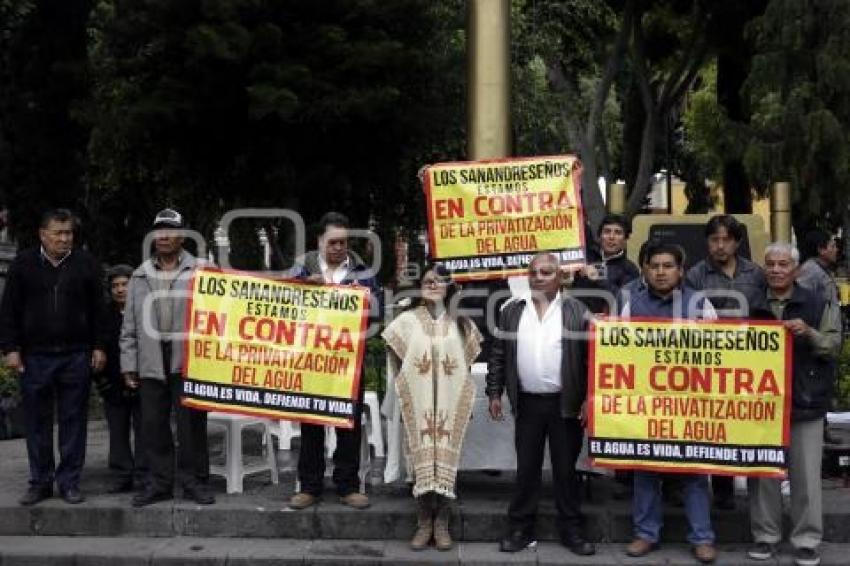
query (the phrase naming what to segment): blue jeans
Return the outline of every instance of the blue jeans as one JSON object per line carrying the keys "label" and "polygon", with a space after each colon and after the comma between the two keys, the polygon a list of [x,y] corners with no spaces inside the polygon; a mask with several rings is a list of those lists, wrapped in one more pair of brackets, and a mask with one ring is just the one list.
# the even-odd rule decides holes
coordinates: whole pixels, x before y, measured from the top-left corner
{"label": "blue jeans", "polygon": [[[635,536],[652,543],[658,542],[663,524],[662,494],[661,489],[664,474],[649,472],[635,471],[634,478],[633,514]],[[691,545],[714,543],[715,536],[711,525],[708,475],[681,475],[681,480],[683,491],[685,510],[689,525],[687,540]]]}
{"label": "blue jeans", "polygon": [[[60,492],[79,487],[80,475],[85,461],[88,402],[91,382],[90,375],[90,351],[50,354],[29,354],[24,356],[25,371],[21,379],[22,399],[26,409],[27,447],[30,471],[30,484],[34,487],[46,488],[52,486],[54,477]],[[59,466],[55,468],[53,440],[54,402],[58,413]]]}

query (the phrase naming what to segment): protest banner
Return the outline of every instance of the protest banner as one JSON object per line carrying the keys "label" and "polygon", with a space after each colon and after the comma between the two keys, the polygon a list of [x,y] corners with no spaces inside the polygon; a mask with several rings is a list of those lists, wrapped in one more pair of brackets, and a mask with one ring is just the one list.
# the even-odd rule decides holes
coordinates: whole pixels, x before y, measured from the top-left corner
{"label": "protest banner", "polygon": [[186,329],[183,403],[197,408],[352,428],[364,350],[368,311],[369,291],[364,287],[311,284],[288,280],[277,280],[244,273],[207,268],[196,271],[192,282]]}
{"label": "protest banner", "polygon": [[581,264],[585,263],[584,242],[584,220],[581,202],[581,164],[574,155],[509,159],[489,161],[442,163],[423,168],[423,183],[426,196],[430,251],[431,256],[445,264],[457,281],[496,279],[525,273],[534,253],[550,251],[558,255],[562,264]]}
{"label": "protest banner", "polygon": [[588,393],[588,449],[593,466],[685,473],[712,473],[784,478],[788,455],[791,396],[791,338],[780,322],[726,321],[677,321],[634,318],[628,320],[602,319],[591,322]]}

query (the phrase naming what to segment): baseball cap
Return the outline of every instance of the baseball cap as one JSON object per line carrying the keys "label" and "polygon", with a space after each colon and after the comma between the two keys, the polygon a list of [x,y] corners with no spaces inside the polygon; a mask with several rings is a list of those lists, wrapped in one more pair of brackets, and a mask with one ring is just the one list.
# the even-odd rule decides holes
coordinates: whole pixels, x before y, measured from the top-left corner
{"label": "baseball cap", "polygon": [[178,212],[170,208],[166,208],[158,212],[155,217],[153,223],[154,228],[168,227],[173,228],[184,228],[184,223],[182,215]]}

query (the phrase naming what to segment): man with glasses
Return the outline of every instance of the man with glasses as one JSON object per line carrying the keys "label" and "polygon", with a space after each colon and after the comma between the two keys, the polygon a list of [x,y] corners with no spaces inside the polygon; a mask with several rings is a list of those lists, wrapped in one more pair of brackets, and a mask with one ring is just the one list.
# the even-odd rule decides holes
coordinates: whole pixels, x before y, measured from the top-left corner
{"label": "man with glasses", "polygon": [[540,491],[545,442],[549,441],[558,529],[562,544],[578,555],[593,555],[596,547],[583,537],[579,487],[575,467],[583,442],[583,406],[586,398],[587,352],[586,337],[588,311],[582,303],[560,292],[561,277],[557,258],[548,252],[535,255],[529,267],[530,295],[508,304],[502,311],[491,352],[486,380],[486,392],[490,400],[489,410],[492,419],[503,419],[502,394],[506,391],[515,420],[515,446],[517,453],[517,473],[514,494],[508,510],[510,527],[508,534],[499,544],[502,552],[516,552],[536,544],[534,533]]}
{"label": "man with glasses", "polygon": [[[99,371],[104,367],[107,336],[101,274],[97,260],[84,250],[74,248],[74,217],[69,210],[55,209],[43,213],[39,230],[40,246],[21,251],[10,266],[0,313],[0,346],[5,354],[6,365],[19,375],[24,406],[26,410],[26,439],[30,472],[29,489],[20,500],[21,505],[32,505],[52,496],[54,480],[61,496],[67,503],[76,504],[85,500],[79,489],[80,476],[85,461],[87,412],[92,370]],[[54,405],[58,414],[59,465],[55,468],[53,445]]]}

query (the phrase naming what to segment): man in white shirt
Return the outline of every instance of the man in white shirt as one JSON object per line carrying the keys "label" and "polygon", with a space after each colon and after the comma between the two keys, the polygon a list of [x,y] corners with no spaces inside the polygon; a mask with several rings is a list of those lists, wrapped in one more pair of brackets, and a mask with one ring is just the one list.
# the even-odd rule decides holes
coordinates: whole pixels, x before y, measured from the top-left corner
{"label": "man in white shirt", "polygon": [[588,312],[584,305],[560,292],[560,272],[557,258],[548,252],[536,255],[529,267],[530,295],[506,306],[502,311],[489,362],[487,380],[487,394],[490,399],[490,413],[493,419],[502,419],[502,393],[507,391],[515,421],[515,444],[517,452],[517,477],[515,491],[508,511],[510,527],[509,534],[499,543],[502,552],[516,552],[535,544],[534,529],[541,484],[544,449],[548,437],[553,474],[553,485],[557,514],[557,523],[562,544],[578,555],[595,554],[595,545],[586,541],[582,533],[582,516],[580,510],[580,494],[575,467],[583,442],[583,406],[586,395],[586,332]]}

